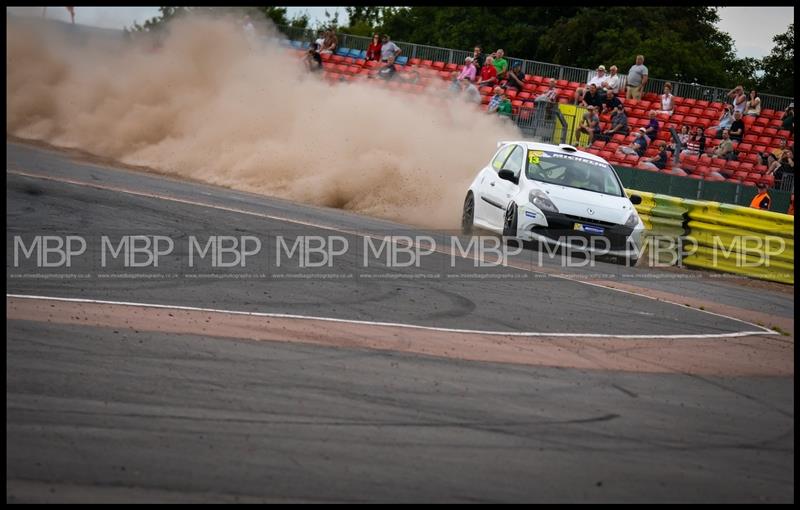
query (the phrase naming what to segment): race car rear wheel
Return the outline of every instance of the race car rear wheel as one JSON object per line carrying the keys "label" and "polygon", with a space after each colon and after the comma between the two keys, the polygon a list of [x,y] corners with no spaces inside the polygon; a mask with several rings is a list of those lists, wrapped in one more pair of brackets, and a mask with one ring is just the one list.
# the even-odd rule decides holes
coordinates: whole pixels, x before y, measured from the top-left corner
{"label": "race car rear wheel", "polygon": [[516,238],[517,234],[517,224],[518,220],[517,215],[517,207],[516,203],[512,202],[508,207],[505,214],[504,222],[503,235],[507,237],[511,237]]}
{"label": "race car rear wheel", "polygon": [[465,199],[462,216],[462,235],[471,235],[472,233],[474,221],[474,195],[470,190]]}

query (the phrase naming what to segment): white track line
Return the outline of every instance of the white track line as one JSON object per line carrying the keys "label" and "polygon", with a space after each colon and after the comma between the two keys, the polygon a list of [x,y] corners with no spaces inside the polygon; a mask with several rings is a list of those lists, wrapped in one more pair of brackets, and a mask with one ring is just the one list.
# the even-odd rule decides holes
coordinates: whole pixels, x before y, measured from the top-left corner
{"label": "white track line", "polygon": [[[138,196],[209,208],[306,226],[352,235],[380,239],[381,237],[360,232],[283,217],[201,202],[154,193],[150,193],[70,179],[54,177],[7,169],[7,174],[33,178],[122,193]],[[609,286],[551,273],[504,262],[503,266],[539,274],[544,274],[552,277],[613,291],[620,292],[684,308],[685,306],[675,302]],[[777,334],[776,332],[759,325],[737,318],[718,313],[692,308],[694,311],[708,314],[739,322],[758,329],[760,334]],[[456,253],[459,257],[469,260],[475,260],[475,256],[469,257]],[[438,253],[451,255],[453,251],[447,251],[436,249]],[[746,334],[756,334],[751,331]]]}
{"label": "white track line", "polygon": [[621,335],[586,333],[515,332],[493,331],[447,328],[399,323],[367,321],[289,314],[239,311],[185,306],[113,301],[76,298],[66,298],[30,295],[8,294],[6,298],[54,301],[136,307],[191,311],[260,317],[295,319],[333,322],[362,325],[392,327],[467,334],[476,334],[498,336],[542,337],[612,338],[617,339],[705,339],[728,338],[778,333],[771,331],[747,331],[731,333],[709,334],[663,335]]}

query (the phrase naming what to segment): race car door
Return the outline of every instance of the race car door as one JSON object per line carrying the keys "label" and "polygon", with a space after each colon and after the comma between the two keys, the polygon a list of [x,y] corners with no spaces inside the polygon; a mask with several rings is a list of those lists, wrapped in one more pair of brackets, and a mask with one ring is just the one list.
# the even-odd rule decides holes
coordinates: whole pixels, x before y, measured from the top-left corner
{"label": "race car door", "polygon": [[524,161],[525,152],[522,146],[515,145],[511,153],[500,168],[494,170],[498,173],[500,169],[512,171],[516,178],[516,183],[499,177],[497,173],[493,173],[490,178],[486,190],[484,200],[489,205],[490,215],[489,222],[502,231],[504,220],[505,212],[509,202],[518,190],[518,184]]}

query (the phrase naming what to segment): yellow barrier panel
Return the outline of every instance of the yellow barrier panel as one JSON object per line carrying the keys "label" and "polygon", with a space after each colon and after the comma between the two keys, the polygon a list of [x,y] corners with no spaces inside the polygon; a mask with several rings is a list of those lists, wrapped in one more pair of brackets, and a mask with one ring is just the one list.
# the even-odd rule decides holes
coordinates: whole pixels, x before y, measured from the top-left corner
{"label": "yellow barrier panel", "polygon": [[685,248],[690,251],[697,245],[695,252],[684,257],[682,263],[687,266],[738,274],[756,278],[790,284],[794,284],[794,216],[728,204],[686,199],[626,189],[628,196],[635,194],[642,197],[642,203],[635,206],[650,236],[683,236]]}

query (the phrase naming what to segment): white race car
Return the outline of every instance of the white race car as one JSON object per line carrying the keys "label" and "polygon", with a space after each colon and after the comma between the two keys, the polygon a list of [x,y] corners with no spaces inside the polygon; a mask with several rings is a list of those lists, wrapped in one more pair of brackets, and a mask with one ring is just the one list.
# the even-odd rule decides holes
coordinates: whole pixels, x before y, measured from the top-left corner
{"label": "white race car", "polygon": [[480,227],[513,238],[525,241],[533,241],[577,249],[596,255],[612,255],[634,266],[639,257],[644,226],[633,205],[641,202],[641,196],[633,195],[630,200],[625,193],[621,181],[612,166],[602,158],[565,144],[555,145],[521,141],[498,142],[498,149],[487,166],[482,169],[472,183],[465,199],[462,218],[462,233],[470,235],[474,227]]}

